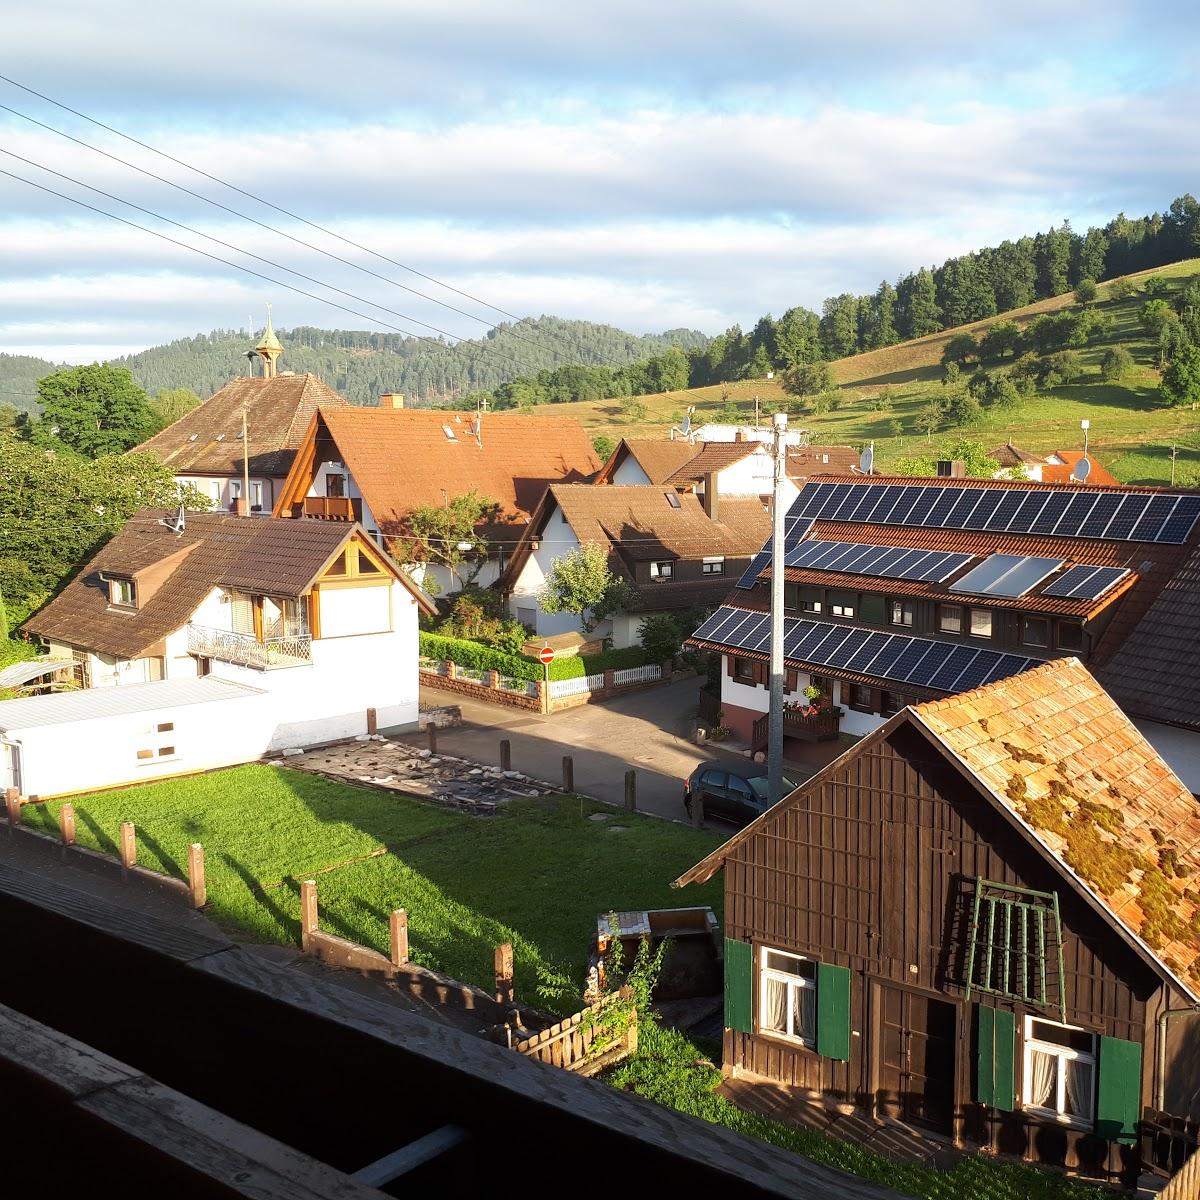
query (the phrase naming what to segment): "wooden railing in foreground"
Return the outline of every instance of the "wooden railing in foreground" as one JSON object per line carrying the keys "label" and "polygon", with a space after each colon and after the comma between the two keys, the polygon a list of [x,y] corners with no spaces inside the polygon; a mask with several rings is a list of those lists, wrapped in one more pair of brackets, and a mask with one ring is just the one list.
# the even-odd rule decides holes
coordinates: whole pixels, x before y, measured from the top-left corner
{"label": "wooden railing in foreground", "polygon": [[1159,1195],[1159,1200],[1193,1200],[1200,1195],[1200,1151],[1191,1155],[1180,1170],[1171,1178]]}
{"label": "wooden railing in foreground", "polygon": [[588,1077],[622,1060],[632,1054],[637,1048],[637,1010],[630,1005],[625,1029],[615,1029],[606,1024],[606,1018],[615,1015],[610,1012],[619,1003],[628,1004],[632,994],[625,988],[615,997],[608,997],[527,1039],[513,1043],[512,1049],[525,1056]]}

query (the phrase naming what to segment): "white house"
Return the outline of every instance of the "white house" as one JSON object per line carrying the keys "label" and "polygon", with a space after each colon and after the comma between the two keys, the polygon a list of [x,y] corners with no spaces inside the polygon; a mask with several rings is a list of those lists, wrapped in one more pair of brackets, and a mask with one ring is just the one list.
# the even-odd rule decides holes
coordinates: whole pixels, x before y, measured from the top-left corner
{"label": "white house", "polygon": [[76,661],[83,691],[0,702],[1,783],[42,797],[249,761],[270,750],[319,744],[379,729],[415,727],[418,716],[418,612],[433,605],[355,524],[244,518],[221,514],[189,514],[178,533],[155,511],[138,513],[24,629],[44,639],[53,655]]}

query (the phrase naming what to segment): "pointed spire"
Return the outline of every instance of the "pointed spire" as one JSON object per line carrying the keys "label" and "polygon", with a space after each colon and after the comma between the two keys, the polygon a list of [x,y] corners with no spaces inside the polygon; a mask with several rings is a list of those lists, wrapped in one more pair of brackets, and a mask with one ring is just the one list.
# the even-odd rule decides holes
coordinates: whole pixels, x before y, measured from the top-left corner
{"label": "pointed spire", "polygon": [[272,318],[271,305],[267,304],[267,321],[265,330],[259,344],[255,349],[263,361],[263,373],[265,378],[274,378],[277,372],[276,360],[283,352],[283,346],[274,332]]}

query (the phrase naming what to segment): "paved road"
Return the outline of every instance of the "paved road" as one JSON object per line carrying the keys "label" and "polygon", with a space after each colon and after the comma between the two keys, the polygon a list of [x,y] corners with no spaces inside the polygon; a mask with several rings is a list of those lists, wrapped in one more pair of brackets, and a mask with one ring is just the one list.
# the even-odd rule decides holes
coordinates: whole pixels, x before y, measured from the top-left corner
{"label": "paved road", "polygon": [[[564,754],[573,754],[575,790],[618,806],[624,803],[624,774],[631,767],[637,771],[637,810],[676,820],[686,819],[682,801],[683,781],[698,763],[714,756],[712,748],[700,748],[690,741],[700,679],[692,675],[663,687],[648,689],[609,702],[584,705],[547,716],[480,702],[454,693],[422,688],[423,705],[457,704],[462,708],[463,727],[438,731],[438,750],[493,765],[499,762],[499,741],[505,737],[512,743],[512,769],[552,782],[561,781],[561,761]],[[407,740],[424,745],[425,735],[411,735]],[[718,822],[713,828],[730,830]]]}

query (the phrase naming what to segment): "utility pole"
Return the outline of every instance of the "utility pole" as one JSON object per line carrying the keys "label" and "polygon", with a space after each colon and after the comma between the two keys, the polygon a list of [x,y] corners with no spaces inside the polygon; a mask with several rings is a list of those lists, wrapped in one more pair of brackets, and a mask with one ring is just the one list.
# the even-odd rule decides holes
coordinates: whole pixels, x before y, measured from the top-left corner
{"label": "utility pole", "polygon": [[1176,478],[1176,463],[1178,451],[1177,444],[1172,443],[1170,456],[1171,460],[1171,467],[1170,486],[1174,487]]}
{"label": "utility pole", "polygon": [[769,717],[768,726],[768,782],[770,803],[777,803],[783,797],[784,683],[784,530],[783,485],[785,477],[787,413],[778,412],[773,415],[774,437],[774,465],[772,499],[772,547],[771,572]]}

